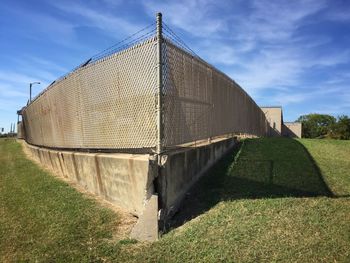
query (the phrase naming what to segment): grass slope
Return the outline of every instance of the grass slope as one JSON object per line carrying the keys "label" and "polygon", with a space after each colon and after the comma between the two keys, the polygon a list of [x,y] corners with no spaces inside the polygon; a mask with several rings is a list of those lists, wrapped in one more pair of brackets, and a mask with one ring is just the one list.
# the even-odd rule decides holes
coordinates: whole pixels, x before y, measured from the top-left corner
{"label": "grass slope", "polygon": [[308,150],[315,160],[326,180],[328,185],[332,186],[332,191],[338,196],[350,194],[350,141],[338,140],[320,140],[316,141],[311,139],[303,139],[299,141],[308,149]]}
{"label": "grass slope", "polygon": [[[323,146],[323,142],[315,140],[311,141],[283,139],[264,139],[246,140],[236,161],[233,155],[227,157],[211,171],[210,175],[202,179],[186,201],[185,216],[177,215],[182,219],[187,216],[196,218],[179,228],[169,232],[158,242],[153,244],[147,254],[147,261],[172,262],[262,262],[350,262],[350,198],[330,198],[329,196],[337,195],[337,185],[326,185],[320,171],[327,169],[340,171],[350,164],[350,158],[344,153],[349,150],[350,145],[344,142],[345,147],[335,147],[340,142],[328,141],[330,145],[335,145],[331,151],[324,151],[323,156],[325,160],[333,155],[345,156],[342,162],[327,162],[317,161],[321,168],[316,166],[316,162],[306,149],[310,143],[315,149]],[[349,170],[337,175],[350,179]],[[329,176],[338,176],[330,172]],[[345,184],[350,182],[344,179]]]}
{"label": "grass slope", "polygon": [[42,171],[25,159],[17,143],[1,140],[0,145],[0,261],[16,261],[23,260],[36,261],[72,261],[89,262],[93,261],[142,262],[269,262],[350,262],[350,176],[349,172],[350,160],[350,143],[345,141],[307,140],[279,139],[246,140],[238,153],[232,153],[215,166],[207,176],[203,177],[189,195],[182,210],[174,219],[173,226],[183,224],[164,235],[158,242],[133,244],[130,240],[111,242],[111,234],[119,218],[108,210],[100,207],[62,182]]}
{"label": "grass slope", "polygon": [[[102,259],[104,250],[109,248],[104,239],[112,239],[112,234],[119,220],[117,215],[108,209],[102,207],[75,190],[67,184],[50,175],[25,158],[20,145],[12,140],[0,139],[0,262],[16,261],[64,262],[93,261]],[[112,248],[117,255],[118,245]]]}

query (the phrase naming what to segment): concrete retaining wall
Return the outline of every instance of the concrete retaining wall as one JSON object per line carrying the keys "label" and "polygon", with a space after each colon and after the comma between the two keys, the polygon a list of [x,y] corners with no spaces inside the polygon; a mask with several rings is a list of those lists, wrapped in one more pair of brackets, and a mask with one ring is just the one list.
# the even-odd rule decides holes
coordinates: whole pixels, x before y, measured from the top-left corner
{"label": "concrete retaining wall", "polygon": [[51,150],[30,145],[23,141],[23,145],[29,156],[46,168],[53,170],[57,175],[68,178],[82,186],[89,192],[101,197],[139,217],[138,221],[131,234],[133,238],[144,240],[156,240],[158,233],[158,214],[162,222],[166,222],[179,207],[186,193],[195,182],[217,161],[226,153],[235,146],[238,141],[234,138],[218,138],[210,142],[202,143],[201,145],[184,147],[161,155],[158,159],[147,154],[142,154],[90,153]]}
{"label": "concrete retaining wall", "polygon": [[17,125],[17,138],[20,139],[24,139],[25,137],[24,131],[23,122],[18,122]]}
{"label": "concrete retaining wall", "polygon": [[238,143],[236,138],[223,139],[221,138],[206,144],[194,147],[189,147],[168,153],[166,156],[166,162],[160,167],[160,175],[157,180],[157,190],[159,197],[163,220],[165,221],[177,211],[186,193],[199,178],[208,171],[209,168],[229,151]]}
{"label": "concrete retaining wall", "polygon": [[154,191],[153,182],[155,173],[152,169],[153,166],[149,164],[149,155],[119,154],[112,153],[110,154],[88,153],[73,152],[50,150],[33,146],[23,142],[23,144],[27,151],[34,160],[40,162],[44,167],[52,170],[58,175],[68,178],[82,186],[88,191],[102,197],[114,204],[124,208],[135,215],[140,216],[143,212],[144,204],[146,200],[150,198]]}

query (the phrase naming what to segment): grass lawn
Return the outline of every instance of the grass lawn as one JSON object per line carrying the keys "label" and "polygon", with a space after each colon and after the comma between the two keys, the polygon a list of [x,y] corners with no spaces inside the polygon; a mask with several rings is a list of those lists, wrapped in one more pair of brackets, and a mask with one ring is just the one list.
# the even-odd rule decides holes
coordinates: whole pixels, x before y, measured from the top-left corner
{"label": "grass lawn", "polygon": [[89,262],[104,258],[107,249],[112,250],[113,254],[118,255],[121,242],[113,243],[113,236],[119,223],[119,216],[112,211],[97,204],[93,199],[89,198],[78,192],[66,183],[52,176],[39,168],[33,163],[25,158],[20,145],[13,140],[0,139],[0,262],[26,261],[53,262]]}
{"label": "grass lawn", "polygon": [[13,141],[0,140],[0,261],[72,261],[89,262],[93,261],[142,262],[350,262],[350,141],[271,139],[246,140],[238,152],[233,152],[214,167],[191,191],[182,210],[174,217],[172,228],[156,243],[137,243],[127,239],[119,240],[112,236],[121,219],[117,214],[99,205],[94,201],[77,192],[65,183],[48,174],[29,161],[25,159],[19,145]]}
{"label": "grass lawn", "polygon": [[300,141],[308,150],[315,160],[326,180],[328,185],[330,185],[334,193],[339,196],[345,195],[345,196],[350,194],[350,141],[334,140],[320,140],[316,143],[311,139],[304,139]]}

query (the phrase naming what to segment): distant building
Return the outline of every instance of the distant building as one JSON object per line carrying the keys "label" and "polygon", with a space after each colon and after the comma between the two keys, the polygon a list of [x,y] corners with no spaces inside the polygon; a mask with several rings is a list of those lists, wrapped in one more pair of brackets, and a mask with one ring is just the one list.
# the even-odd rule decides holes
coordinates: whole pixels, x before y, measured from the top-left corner
{"label": "distant building", "polygon": [[283,120],[283,116],[282,107],[280,106],[270,106],[266,107],[261,107],[261,108],[265,115],[268,122],[269,122],[270,126],[270,136],[281,136],[295,138],[301,138],[302,136],[302,127],[301,123],[295,122],[284,122]]}

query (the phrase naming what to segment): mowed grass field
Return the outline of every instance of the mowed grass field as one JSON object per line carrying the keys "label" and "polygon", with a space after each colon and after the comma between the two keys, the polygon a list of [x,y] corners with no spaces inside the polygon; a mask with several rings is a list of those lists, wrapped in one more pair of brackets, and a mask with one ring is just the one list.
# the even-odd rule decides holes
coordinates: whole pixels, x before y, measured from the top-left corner
{"label": "mowed grass field", "polygon": [[159,241],[152,243],[136,242],[118,234],[118,227],[122,222],[122,217],[113,211],[103,207],[91,198],[74,190],[71,186],[42,170],[30,161],[26,159],[19,144],[12,140],[0,140],[0,262],[34,261],[41,262],[350,262],[350,141],[320,140],[300,140],[268,138],[245,140],[240,148],[230,154],[217,164],[191,191],[184,203],[184,207],[175,217],[168,230]]}

